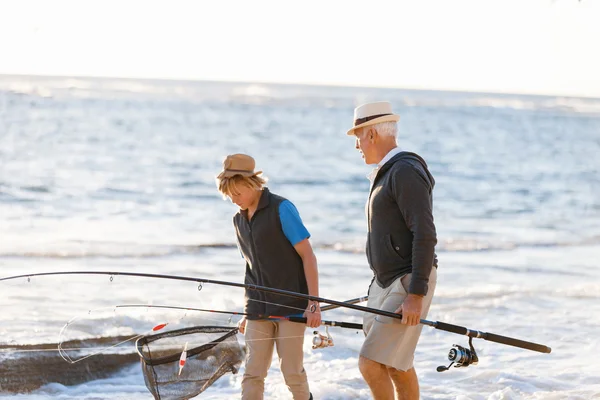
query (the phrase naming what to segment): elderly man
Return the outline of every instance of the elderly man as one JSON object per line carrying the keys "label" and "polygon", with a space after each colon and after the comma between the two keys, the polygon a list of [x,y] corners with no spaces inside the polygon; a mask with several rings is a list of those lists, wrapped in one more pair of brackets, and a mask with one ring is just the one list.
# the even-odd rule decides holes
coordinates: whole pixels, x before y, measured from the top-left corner
{"label": "elderly man", "polygon": [[389,102],[377,102],[361,105],[354,110],[354,126],[347,133],[356,137],[355,148],[360,151],[365,163],[377,165],[369,176],[371,187],[366,208],[368,231],[366,251],[369,264],[374,274],[369,290],[368,306],[401,314],[402,320],[368,314],[364,318],[365,341],[360,351],[359,368],[376,399],[419,399],[419,384],[413,364],[414,353],[422,328],[418,321],[427,315],[435,288],[437,275],[437,261],[434,249],[437,242],[432,210],[432,191],[435,183],[424,160],[416,154],[400,150],[396,143],[398,115],[394,114]]}

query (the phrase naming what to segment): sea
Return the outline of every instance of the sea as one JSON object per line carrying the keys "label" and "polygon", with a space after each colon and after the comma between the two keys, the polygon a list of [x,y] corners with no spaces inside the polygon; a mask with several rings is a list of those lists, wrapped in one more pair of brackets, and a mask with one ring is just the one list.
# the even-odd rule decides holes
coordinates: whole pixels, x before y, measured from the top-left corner
{"label": "sea", "polygon": [[[245,265],[236,246],[232,218],[238,209],[218,193],[215,180],[226,154],[250,153],[267,178],[270,190],[294,202],[309,232],[318,263],[321,297],[342,301],[366,295],[372,275],[365,256],[366,222],[364,209],[372,166],[365,164],[346,130],[352,125],[353,109],[364,102],[387,100],[400,115],[398,147],[422,155],[435,178],[434,215],[437,230],[438,282],[428,319],[547,345],[553,352],[545,354],[474,338],[479,363],[438,373],[436,367],[449,364],[448,352],[454,344],[469,348],[467,337],[425,326],[414,359],[423,399],[491,400],[524,399],[600,399],[600,180],[600,99],[503,94],[255,83],[18,76],[0,76],[0,278],[58,271],[98,271],[167,274],[243,283]],[[156,324],[169,323],[166,330],[205,325],[235,326],[240,316],[144,307],[149,304],[242,312],[243,289],[211,284],[111,275],[59,275],[0,280],[0,370],[25,365],[15,378],[0,380],[0,399],[150,399],[132,339],[116,345],[110,340],[148,334]],[[364,336],[361,331],[331,327],[332,347],[312,350],[313,329],[305,330],[305,367],[314,399],[371,399],[371,394],[356,365]],[[76,375],[80,364],[61,360],[57,349],[62,342],[77,340],[83,350],[71,350],[73,362],[86,355],[102,370],[112,355],[129,354],[134,360],[106,373]],[[240,396],[243,365],[238,373],[223,376],[198,397],[209,399],[232,399]],[[265,385],[266,399],[291,399],[275,355]],[[362,312],[341,308],[324,312],[323,319],[361,323]],[[53,382],[39,376],[52,370]]]}

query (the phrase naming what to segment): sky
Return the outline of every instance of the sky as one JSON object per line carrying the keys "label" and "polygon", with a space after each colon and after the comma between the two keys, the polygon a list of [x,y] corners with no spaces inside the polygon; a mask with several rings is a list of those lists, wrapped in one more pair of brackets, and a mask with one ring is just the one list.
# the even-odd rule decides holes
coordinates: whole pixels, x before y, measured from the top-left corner
{"label": "sky", "polygon": [[285,0],[193,0],[102,0],[0,0],[0,74],[86,76],[293,83],[539,94],[600,97],[600,0],[370,0],[366,1],[308,0],[297,1]]}

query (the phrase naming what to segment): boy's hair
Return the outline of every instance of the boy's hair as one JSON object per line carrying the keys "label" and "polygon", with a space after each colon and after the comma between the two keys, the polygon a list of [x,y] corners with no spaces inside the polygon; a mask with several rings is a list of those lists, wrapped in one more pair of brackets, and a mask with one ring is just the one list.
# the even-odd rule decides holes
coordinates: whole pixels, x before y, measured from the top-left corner
{"label": "boy's hair", "polygon": [[238,188],[240,184],[241,185],[257,190],[261,190],[267,182],[267,178],[258,175],[254,175],[249,177],[245,177],[241,175],[235,175],[231,177],[225,177],[217,180],[218,191],[222,193],[224,199],[226,199],[232,195],[239,192]]}

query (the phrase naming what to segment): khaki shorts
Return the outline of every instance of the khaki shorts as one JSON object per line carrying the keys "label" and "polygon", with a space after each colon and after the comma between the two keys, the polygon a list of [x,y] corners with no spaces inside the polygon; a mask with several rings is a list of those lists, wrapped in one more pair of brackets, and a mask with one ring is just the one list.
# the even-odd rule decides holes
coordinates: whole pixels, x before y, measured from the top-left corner
{"label": "khaki shorts", "polygon": [[[401,324],[401,320],[369,313],[365,313],[363,321],[363,329],[366,337],[359,355],[374,361],[406,372],[413,367],[414,354],[421,332],[423,325],[409,326]],[[412,274],[408,274],[396,279],[388,288],[381,288],[374,279],[369,291],[368,307],[393,312],[399,308],[408,294],[408,289]],[[437,276],[437,268],[433,267],[430,275],[427,295],[423,298],[421,319],[425,319],[428,313],[436,286]]]}

